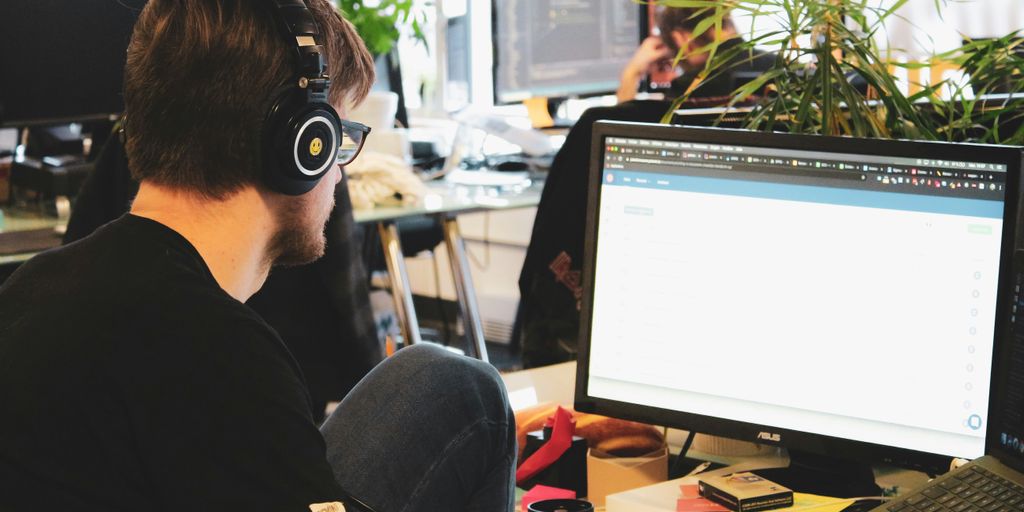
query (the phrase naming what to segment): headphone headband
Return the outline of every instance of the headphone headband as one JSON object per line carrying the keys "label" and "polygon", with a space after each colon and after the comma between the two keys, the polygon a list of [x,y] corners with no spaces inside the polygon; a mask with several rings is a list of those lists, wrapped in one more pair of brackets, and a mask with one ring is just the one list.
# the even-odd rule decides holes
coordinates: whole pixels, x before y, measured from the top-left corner
{"label": "headphone headband", "polygon": [[[329,77],[324,57],[324,47],[317,23],[304,0],[271,0],[277,13],[276,18],[279,27],[289,44],[293,48],[299,79],[305,78],[308,83],[314,84],[321,80],[328,81]],[[329,82],[322,87],[329,87]]]}
{"label": "headphone headband", "polygon": [[341,138],[340,118],[329,102],[330,79],[325,59],[325,49],[318,25],[305,0],[272,0],[276,21],[289,47],[294,50],[296,77],[277,94],[265,118],[262,134],[264,176],[267,184],[273,189],[284,194],[299,195],[311,190],[335,162]]}

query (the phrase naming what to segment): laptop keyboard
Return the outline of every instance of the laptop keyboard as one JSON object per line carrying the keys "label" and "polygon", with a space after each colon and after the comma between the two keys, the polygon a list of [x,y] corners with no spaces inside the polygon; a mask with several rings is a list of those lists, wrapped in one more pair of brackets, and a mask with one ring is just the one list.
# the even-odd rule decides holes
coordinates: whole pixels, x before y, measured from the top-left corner
{"label": "laptop keyboard", "polygon": [[937,485],[931,485],[913,494],[908,498],[888,506],[886,510],[893,512],[1018,512],[1024,509],[1024,486],[1010,481],[978,466],[972,466],[966,470],[954,474]]}

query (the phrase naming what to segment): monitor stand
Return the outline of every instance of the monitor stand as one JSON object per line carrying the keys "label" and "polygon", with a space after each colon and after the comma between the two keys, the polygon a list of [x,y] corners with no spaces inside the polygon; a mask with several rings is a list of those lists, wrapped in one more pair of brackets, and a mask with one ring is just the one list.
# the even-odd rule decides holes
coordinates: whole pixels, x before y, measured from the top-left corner
{"label": "monitor stand", "polygon": [[788,467],[759,470],[754,471],[757,475],[799,492],[844,498],[874,496],[881,496],[881,489],[875,482],[875,476],[870,466],[859,462],[789,449],[790,463]]}

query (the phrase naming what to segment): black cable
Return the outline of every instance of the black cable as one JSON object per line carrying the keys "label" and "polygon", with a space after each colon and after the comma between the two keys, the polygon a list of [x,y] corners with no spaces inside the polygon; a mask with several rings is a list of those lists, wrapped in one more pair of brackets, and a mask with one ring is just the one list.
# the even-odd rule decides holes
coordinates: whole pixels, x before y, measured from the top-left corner
{"label": "black cable", "polygon": [[686,439],[683,444],[670,472],[670,477],[675,478],[682,476],[683,467],[683,463],[686,454],[689,450],[694,440],[695,432],[691,430],[689,431]]}

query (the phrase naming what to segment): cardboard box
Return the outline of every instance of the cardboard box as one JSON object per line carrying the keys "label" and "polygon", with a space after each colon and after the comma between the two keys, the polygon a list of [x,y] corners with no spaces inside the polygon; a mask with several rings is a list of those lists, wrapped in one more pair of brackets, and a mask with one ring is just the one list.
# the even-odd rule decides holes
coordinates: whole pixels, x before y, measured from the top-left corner
{"label": "cardboard box", "polygon": [[787,488],[749,472],[742,472],[729,475],[713,475],[699,478],[699,488],[701,496],[719,503],[736,512],[752,512],[793,506],[793,492]]}
{"label": "cardboard box", "polygon": [[668,445],[641,457],[618,457],[593,449],[589,450],[587,456],[588,500],[598,507],[604,507],[607,495],[653,484],[667,480],[668,472]]}

